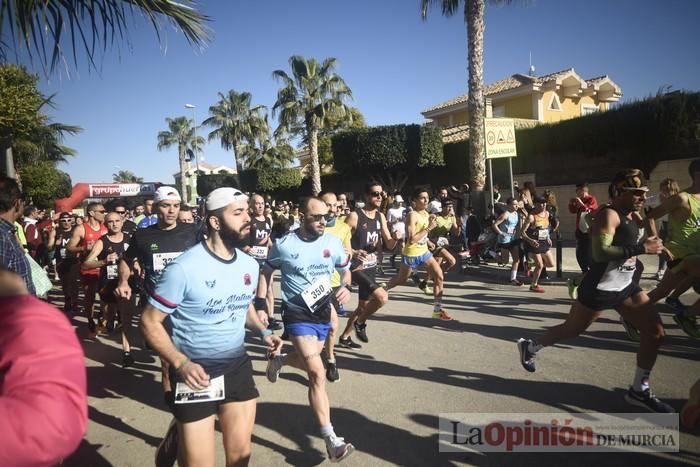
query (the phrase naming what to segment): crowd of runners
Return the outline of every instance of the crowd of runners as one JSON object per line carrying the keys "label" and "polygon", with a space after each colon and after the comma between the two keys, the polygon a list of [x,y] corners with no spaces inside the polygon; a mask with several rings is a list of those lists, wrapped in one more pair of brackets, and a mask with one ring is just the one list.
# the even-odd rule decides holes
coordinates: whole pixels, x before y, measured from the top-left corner
{"label": "crowd of runners", "polygon": [[[257,391],[244,343],[245,328],[258,335],[268,350],[267,379],[274,384],[287,366],[299,369],[308,375],[308,400],[331,461],[342,461],[356,449],[334,429],[325,382],[338,382],[341,372],[333,348],[359,349],[370,342],[371,316],[391,300],[392,289],[410,280],[433,300],[433,320],[453,321],[442,300],[446,273],[454,268],[459,273],[485,256],[511,268],[503,282],[527,293],[546,293],[542,283],[554,263],[552,246],[560,227],[555,194],[526,184],[505,200],[495,188],[492,216],[478,220],[471,206],[469,187],[417,188],[409,193],[391,193],[380,183],[370,180],[360,194],[327,192],[292,203],[223,186],[211,192],[199,208],[185,207],[176,188],[160,186],[153,197],[130,209],[122,200],[88,203],[82,216],[67,212],[44,215],[33,206],[23,206],[17,185],[8,178],[0,181],[0,228],[3,266],[23,276],[29,293],[35,291],[30,270],[22,261],[23,251],[57,278],[63,295],[62,308],[69,317],[84,316],[89,338],[120,332],[124,368],[135,364],[130,347],[141,342],[132,323],[140,315],[140,330],[147,344],[161,359],[163,395],[174,416],[156,453],[156,464],[172,466],[177,458],[183,465],[214,465],[214,417],[220,420],[228,465],[244,465],[250,457]],[[650,390],[650,375],[665,332],[655,304],[661,300],[674,309],[674,319],[690,337],[700,338],[697,325],[700,301],[686,307],[679,298],[687,289],[700,287],[700,159],[688,167],[693,185],[681,191],[673,180],[663,180],[657,196],[647,199],[650,190],[642,172],[633,168],[617,174],[610,184],[607,203],[599,203],[582,183],[567,206],[576,216],[577,258],[582,275],[568,284],[572,302],[567,320],[538,336],[518,339],[517,346],[523,369],[534,373],[537,352],[585,331],[604,309],[615,309],[628,336],[640,343],[633,380],[625,397],[629,403],[653,412],[674,412]],[[641,266],[638,256],[646,254],[659,256],[658,287],[646,293],[640,286]],[[684,424],[693,425],[700,419],[700,382],[680,415]],[[277,273],[282,305],[276,310],[273,284]],[[353,292],[359,300],[354,311],[345,308]]]}

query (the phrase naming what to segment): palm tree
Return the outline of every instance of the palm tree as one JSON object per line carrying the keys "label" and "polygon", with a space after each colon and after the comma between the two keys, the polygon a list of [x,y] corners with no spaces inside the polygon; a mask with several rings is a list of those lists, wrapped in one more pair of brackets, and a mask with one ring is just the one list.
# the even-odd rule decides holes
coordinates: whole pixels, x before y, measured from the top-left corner
{"label": "palm tree", "polygon": [[342,78],[335,73],[336,58],[327,58],[320,64],[313,58],[308,59],[301,56],[290,56],[289,61],[292,72],[292,77],[282,70],[275,70],[272,76],[283,84],[278,91],[277,99],[272,110],[274,115],[279,112],[279,124],[276,134],[286,131],[291,134],[302,136],[308,143],[311,156],[312,178],[312,191],[315,196],[321,191],[320,168],[318,153],[318,131],[325,127],[328,119],[351,113],[344,103],[346,98],[352,98],[351,91]]}
{"label": "palm tree", "polygon": [[[44,68],[53,71],[60,62],[65,61],[62,44],[66,34],[69,38],[66,49],[72,49],[73,61],[77,65],[77,49],[84,48],[90,67],[95,67],[96,53],[105,50],[118,39],[128,38],[128,22],[137,12],[142,14],[155,29],[159,42],[163,32],[162,21],[166,20],[173,24],[176,30],[182,33],[190,44],[201,47],[209,41],[210,32],[206,24],[211,19],[193,8],[190,1],[160,0],[51,0],[31,1],[3,0],[0,4],[0,48],[0,59],[6,60],[9,53],[14,52],[18,59],[22,48],[32,59],[38,58]],[[7,34],[3,27],[8,28],[13,40],[4,40]]]}
{"label": "palm tree", "polygon": [[169,130],[159,132],[157,137],[158,141],[157,149],[160,151],[167,149],[174,145],[177,145],[180,171],[180,186],[179,188],[181,196],[186,200],[187,195],[185,179],[185,175],[187,168],[187,161],[186,157],[188,148],[195,152],[200,151],[204,143],[204,138],[200,136],[195,137],[195,130],[190,119],[183,116],[175,118],[165,118]]}
{"label": "palm tree", "polygon": [[295,153],[294,149],[287,140],[278,137],[274,143],[269,137],[259,141],[259,145],[246,145],[243,149],[244,154],[246,154],[246,169],[269,170],[273,170],[286,168],[290,166],[295,157]]}
{"label": "palm tree", "polygon": [[118,172],[113,174],[113,181],[119,183],[143,183],[143,177],[138,177],[132,172],[128,170],[119,170]]}
{"label": "palm tree", "polygon": [[[475,205],[474,205],[480,214],[483,210],[483,192],[486,181],[486,169],[484,147],[484,127],[485,107],[483,73],[484,33],[485,23],[484,19],[485,5],[485,0],[421,0],[421,17],[426,18],[430,7],[434,5],[440,5],[444,16],[452,16],[460,11],[460,3],[464,4],[463,12],[467,30],[468,66],[468,96],[470,173]],[[491,0],[495,3],[508,2],[508,0]]]}
{"label": "palm tree", "polygon": [[243,145],[248,144],[254,144],[255,140],[263,138],[267,135],[268,131],[267,117],[265,111],[267,107],[260,105],[251,107],[252,95],[247,92],[238,92],[230,89],[227,94],[218,93],[219,101],[209,108],[210,117],[203,121],[203,125],[215,127],[208,135],[208,141],[219,139],[224,150],[229,150],[233,149],[235,161],[238,173],[242,172],[244,165]]}

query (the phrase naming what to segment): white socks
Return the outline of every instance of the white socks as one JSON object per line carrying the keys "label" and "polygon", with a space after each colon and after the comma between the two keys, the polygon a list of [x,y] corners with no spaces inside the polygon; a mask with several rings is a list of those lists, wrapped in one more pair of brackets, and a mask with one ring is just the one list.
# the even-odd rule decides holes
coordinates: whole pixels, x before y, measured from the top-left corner
{"label": "white socks", "polygon": [[638,392],[641,392],[649,389],[650,370],[646,370],[639,367],[637,367],[634,379],[633,385],[633,389]]}

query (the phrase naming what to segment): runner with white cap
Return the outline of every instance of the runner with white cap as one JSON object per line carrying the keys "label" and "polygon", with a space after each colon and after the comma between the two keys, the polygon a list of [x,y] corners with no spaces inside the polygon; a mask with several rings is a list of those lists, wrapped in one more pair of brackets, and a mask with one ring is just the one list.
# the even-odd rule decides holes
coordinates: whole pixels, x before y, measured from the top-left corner
{"label": "runner with white cap", "polygon": [[[252,365],[244,347],[245,326],[259,334],[270,353],[278,351],[283,343],[260,320],[252,304],[258,282],[259,264],[240,249],[248,244],[250,225],[247,196],[235,188],[223,187],[211,191],[206,201],[206,218],[207,238],[173,260],[164,271],[155,288],[149,291],[149,298],[142,317],[142,328],[149,345],[170,365],[171,381],[176,382],[171,409],[178,423],[181,465],[215,465],[215,415],[219,417],[227,465],[247,465],[251,455],[251,438],[255,420],[257,391],[253,378]],[[170,316],[171,338],[163,321]]]}

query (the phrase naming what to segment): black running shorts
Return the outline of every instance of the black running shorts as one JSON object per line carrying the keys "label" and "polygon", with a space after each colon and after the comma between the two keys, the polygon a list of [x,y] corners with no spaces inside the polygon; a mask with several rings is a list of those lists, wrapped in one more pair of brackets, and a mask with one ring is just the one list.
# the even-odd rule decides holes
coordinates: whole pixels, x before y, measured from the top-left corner
{"label": "black running shorts", "polygon": [[352,279],[358,286],[358,299],[366,301],[370,299],[373,292],[381,287],[376,282],[376,268],[359,270],[352,272]]}
{"label": "black running shorts", "polygon": [[[251,360],[248,358],[239,366],[226,373],[224,377],[225,395],[225,399],[216,401],[178,404],[174,403],[175,390],[165,395],[168,399],[168,404],[175,418],[182,423],[186,423],[198,421],[218,413],[218,409],[221,404],[232,402],[244,402],[259,397],[252,375],[253,374]],[[174,385],[177,378],[172,365],[170,375]]]}
{"label": "black running shorts", "polygon": [[593,288],[589,289],[582,284],[578,291],[578,297],[577,301],[594,311],[600,311],[608,309],[614,309],[621,304],[626,299],[635,295],[642,291],[638,284],[631,282],[626,288],[619,292],[601,291]]}

